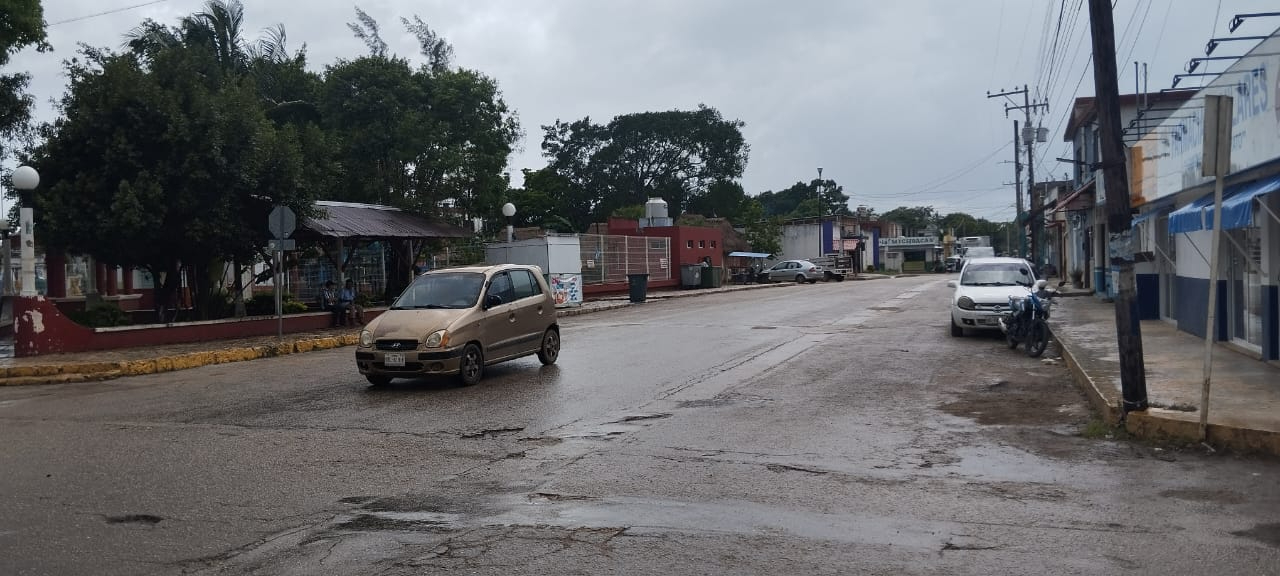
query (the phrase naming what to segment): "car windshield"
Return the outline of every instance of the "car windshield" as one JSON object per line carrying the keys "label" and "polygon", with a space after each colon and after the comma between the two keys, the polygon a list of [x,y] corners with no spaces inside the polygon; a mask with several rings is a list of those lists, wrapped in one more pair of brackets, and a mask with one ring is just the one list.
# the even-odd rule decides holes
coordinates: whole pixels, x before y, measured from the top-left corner
{"label": "car windshield", "polygon": [[393,310],[415,309],[458,309],[469,308],[476,305],[484,282],[484,274],[472,272],[455,272],[453,273],[431,273],[418,276],[410,286],[397,298],[392,307]]}
{"label": "car windshield", "polygon": [[965,268],[960,283],[967,286],[1012,286],[1016,285],[1027,286],[1032,286],[1032,277],[1027,267],[1017,263],[984,263],[980,264],[971,264]]}

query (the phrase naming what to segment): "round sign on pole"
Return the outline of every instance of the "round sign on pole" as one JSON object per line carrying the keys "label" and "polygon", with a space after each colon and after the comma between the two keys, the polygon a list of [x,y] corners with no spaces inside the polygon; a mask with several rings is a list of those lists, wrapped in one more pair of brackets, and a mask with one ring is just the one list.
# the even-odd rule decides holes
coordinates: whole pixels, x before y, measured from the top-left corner
{"label": "round sign on pole", "polygon": [[285,206],[276,206],[271,212],[269,216],[269,229],[274,236],[279,239],[285,239],[296,229],[296,215],[291,209]]}

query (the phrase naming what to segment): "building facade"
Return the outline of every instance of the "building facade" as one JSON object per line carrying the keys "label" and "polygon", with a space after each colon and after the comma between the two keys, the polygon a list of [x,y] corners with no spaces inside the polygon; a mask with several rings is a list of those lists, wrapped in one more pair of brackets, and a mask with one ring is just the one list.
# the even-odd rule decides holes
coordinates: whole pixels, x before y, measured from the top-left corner
{"label": "building facade", "polygon": [[[1137,210],[1133,242],[1138,258],[1138,296],[1142,318],[1162,318],[1182,330],[1203,337],[1208,333],[1246,353],[1268,361],[1280,360],[1280,288],[1280,148],[1280,29],[1240,59],[1131,147],[1132,194]],[[1224,181],[1219,276],[1210,277],[1214,211],[1214,181],[1201,173],[1205,142],[1204,95],[1230,96],[1233,100],[1230,169]],[[1207,326],[1209,283],[1217,282],[1215,326]]]}

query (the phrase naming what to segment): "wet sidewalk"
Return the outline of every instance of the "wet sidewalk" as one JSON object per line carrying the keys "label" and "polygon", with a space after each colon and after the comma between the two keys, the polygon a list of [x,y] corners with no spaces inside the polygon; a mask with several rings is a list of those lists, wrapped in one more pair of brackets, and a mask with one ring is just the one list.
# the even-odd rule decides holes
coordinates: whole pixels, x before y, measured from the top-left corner
{"label": "wet sidewalk", "polygon": [[[13,356],[13,336],[0,340],[0,386],[85,382],[193,368],[213,364],[241,361],[355,345],[358,341],[359,329],[349,327],[285,334],[281,340],[274,336],[251,337],[141,348],[127,348],[103,351],[47,355],[17,358]],[[766,288],[785,288],[790,284],[769,284],[738,286],[670,292],[650,292],[648,300],[662,300],[667,298],[700,296]],[[633,306],[624,295],[620,300],[612,298],[588,301],[579,306],[559,309],[558,314],[563,317],[580,315]]]}
{"label": "wet sidewalk", "polygon": [[[1208,415],[1210,444],[1241,450],[1265,452],[1280,456],[1280,368],[1222,344],[1214,347]],[[1139,435],[1189,441],[1199,441],[1204,340],[1184,332],[1162,320],[1141,322],[1148,397],[1151,408],[1144,413],[1130,413],[1126,419],[1126,428]],[[1051,323],[1052,331],[1075,378],[1110,423],[1120,420],[1121,384],[1113,305],[1093,298],[1070,298],[1057,301]]]}

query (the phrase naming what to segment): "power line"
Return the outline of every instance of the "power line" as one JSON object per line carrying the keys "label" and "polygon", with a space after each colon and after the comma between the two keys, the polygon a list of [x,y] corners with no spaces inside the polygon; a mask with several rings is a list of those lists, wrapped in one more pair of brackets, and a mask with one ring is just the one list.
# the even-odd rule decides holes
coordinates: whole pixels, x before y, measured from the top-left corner
{"label": "power line", "polygon": [[148,2],[131,6],[113,9],[97,13],[67,19],[47,24],[47,27],[55,26],[89,19],[112,14],[131,10],[144,7],[162,3],[169,0],[155,0]]}
{"label": "power line", "polygon": [[895,195],[913,195],[935,190],[939,187],[947,183],[955,180],[971,172],[1012,145],[1012,141],[1008,141],[992,152],[969,166],[949,175],[928,184],[918,186],[903,192]]}
{"label": "power line", "polygon": [[1147,4],[1147,8],[1135,34],[1133,42],[1125,56],[1124,63],[1128,62],[1137,46],[1140,35],[1144,27],[1151,9],[1154,0],[1149,0]]}

